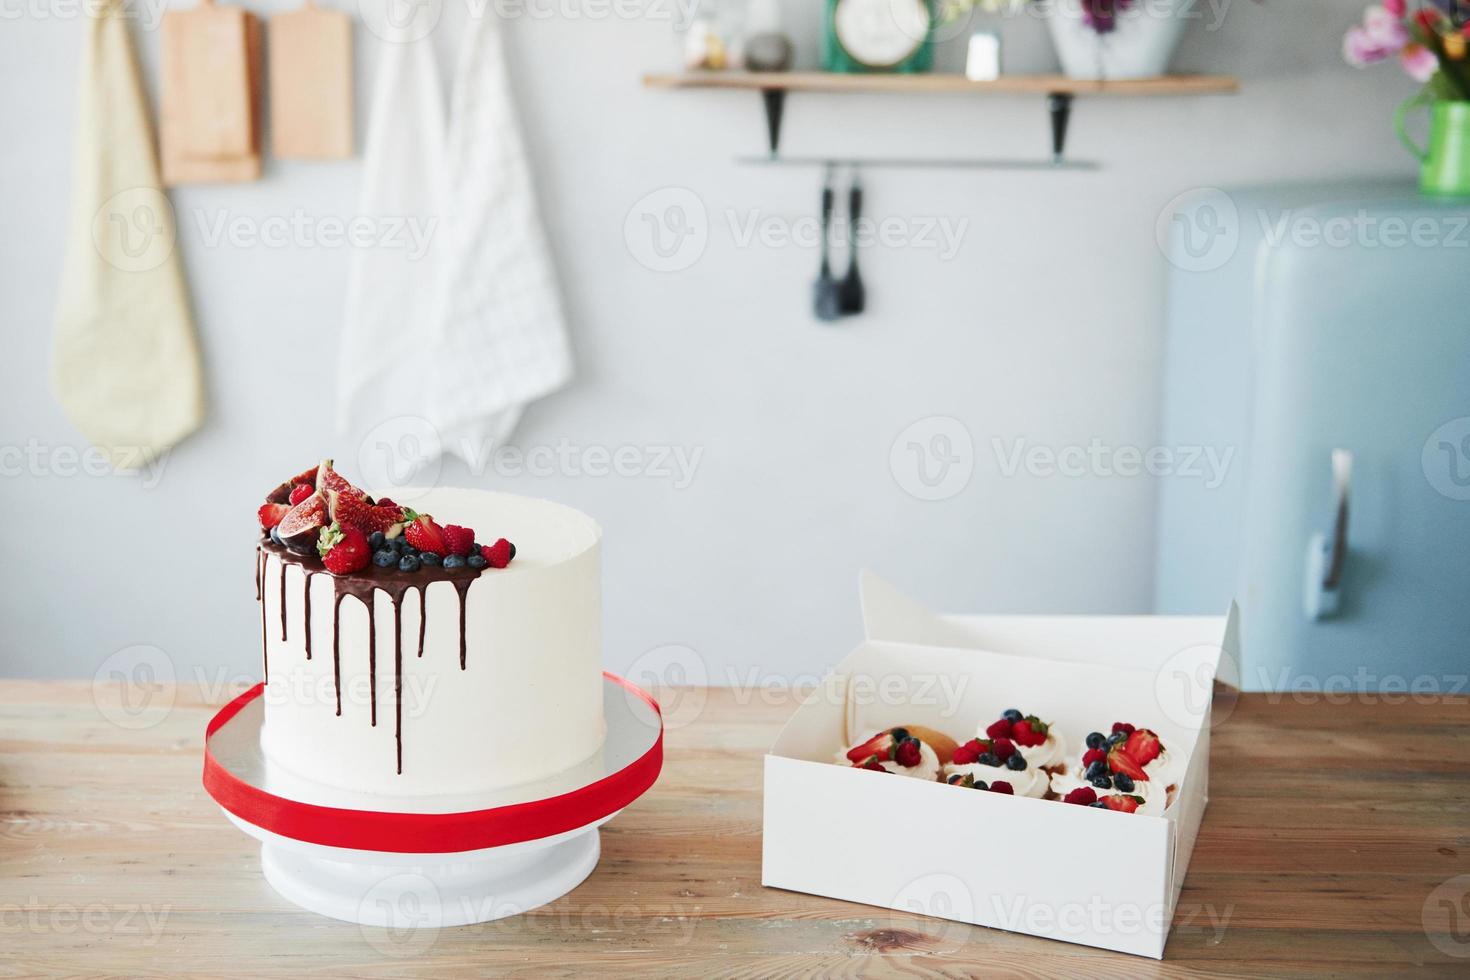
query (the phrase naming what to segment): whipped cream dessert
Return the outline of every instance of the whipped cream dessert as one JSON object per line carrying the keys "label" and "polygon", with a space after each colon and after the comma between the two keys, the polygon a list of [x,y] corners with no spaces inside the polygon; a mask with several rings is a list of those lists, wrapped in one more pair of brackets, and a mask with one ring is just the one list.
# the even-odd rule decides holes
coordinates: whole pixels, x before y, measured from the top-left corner
{"label": "whipped cream dessert", "polygon": [[[1018,747],[1010,738],[998,737],[993,739],[974,739],[958,747],[944,771],[946,782],[965,785],[982,782],[990,786],[999,781],[1009,784],[1012,794],[1034,798],[1044,798],[1050,787],[1049,773],[1039,767],[1030,765]],[[964,782],[964,777],[969,777],[970,783]]]}
{"label": "whipped cream dessert", "polygon": [[992,740],[1003,738],[1011,740],[1031,768],[1057,770],[1065,767],[1065,746],[1061,733],[1054,725],[1043,721],[1035,715],[1025,715],[1016,708],[1005,709],[1000,718],[979,730],[977,734],[979,738]]}
{"label": "whipped cream dessert", "polygon": [[839,764],[867,770],[898,774],[929,781],[938,781],[944,766],[944,760],[954,752],[954,743],[946,736],[917,726],[894,728],[879,732],[868,739],[838,753],[835,760]]}
{"label": "whipped cream dessert", "polygon": [[1113,724],[1112,734],[1088,733],[1080,765],[1073,770],[1051,774],[1051,789],[1065,801],[1160,816],[1169,804],[1180,777],[1177,757],[1167,752],[1155,732],[1122,722]]}
{"label": "whipped cream dessert", "polygon": [[275,488],[260,509],[256,575],[266,685],[261,743],[268,761],[291,776],[339,789],[390,796],[462,796],[554,777],[599,756],[604,739],[600,622],[600,530],[591,519],[569,508],[535,499],[474,490],[434,489],[413,498],[413,508],[371,497],[349,484],[326,461]]}

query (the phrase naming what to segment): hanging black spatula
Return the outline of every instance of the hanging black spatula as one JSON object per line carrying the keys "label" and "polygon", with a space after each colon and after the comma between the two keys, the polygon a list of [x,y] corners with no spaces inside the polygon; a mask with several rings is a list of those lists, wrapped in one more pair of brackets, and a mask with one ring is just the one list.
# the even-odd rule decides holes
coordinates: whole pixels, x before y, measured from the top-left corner
{"label": "hanging black spatula", "polygon": [[817,319],[828,322],[838,320],[842,314],[840,284],[832,274],[829,253],[829,235],[834,203],[834,192],[832,184],[832,169],[829,165],[826,171],[821,199],[821,236],[820,247],[821,261],[818,278],[814,287],[814,309]]}
{"label": "hanging black spatula", "polygon": [[858,170],[854,168],[849,195],[848,216],[849,238],[849,266],[846,274],[839,286],[839,299],[840,311],[844,316],[862,313],[865,307],[865,289],[860,275],[858,261],[858,228],[861,212],[863,194]]}

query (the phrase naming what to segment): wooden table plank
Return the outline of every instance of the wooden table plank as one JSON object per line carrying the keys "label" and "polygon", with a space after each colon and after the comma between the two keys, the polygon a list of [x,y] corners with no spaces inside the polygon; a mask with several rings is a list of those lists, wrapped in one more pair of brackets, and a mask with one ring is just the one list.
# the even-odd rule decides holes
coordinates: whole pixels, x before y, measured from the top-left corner
{"label": "wooden table plank", "polygon": [[694,720],[668,732],[665,772],[653,790],[603,829],[603,860],[594,876],[565,898],[516,919],[398,936],[310,915],[278,898],[260,876],[256,844],[228,824],[199,786],[202,733],[212,707],[231,692],[170,690],[146,729],[120,729],[110,694],[73,682],[4,681],[0,683],[0,976],[110,974],[228,977],[338,975],[385,977],[625,975],[755,977],[1082,975],[1101,977],[1470,975],[1470,917],[1451,922],[1448,910],[1425,904],[1438,885],[1470,871],[1470,704],[1465,698],[1419,698],[1399,703],[1247,695],[1223,705],[1213,741],[1211,798],[1163,963],[760,886],[761,756],[794,704],[788,699],[721,690],[662,692]]}

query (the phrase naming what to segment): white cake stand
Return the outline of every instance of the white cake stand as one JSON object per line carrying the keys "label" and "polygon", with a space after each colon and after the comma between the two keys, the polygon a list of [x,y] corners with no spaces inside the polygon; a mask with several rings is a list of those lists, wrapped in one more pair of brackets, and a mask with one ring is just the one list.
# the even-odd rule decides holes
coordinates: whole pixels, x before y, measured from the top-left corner
{"label": "white cake stand", "polygon": [[221,709],[206,731],[204,786],[234,824],[262,843],[262,873],[276,891],[294,904],[331,918],[397,930],[472,924],[520,914],[567,894],[591,874],[600,856],[599,827],[653,785],[662,764],[662,723],[657,704],[647,694],[617,676],[605,674],[603,701],[608,733],[600,756],[559,776],[490,794],[435,801],[394,801],[308,784],[273,768],[260,749],[263,685],[258,685]]}

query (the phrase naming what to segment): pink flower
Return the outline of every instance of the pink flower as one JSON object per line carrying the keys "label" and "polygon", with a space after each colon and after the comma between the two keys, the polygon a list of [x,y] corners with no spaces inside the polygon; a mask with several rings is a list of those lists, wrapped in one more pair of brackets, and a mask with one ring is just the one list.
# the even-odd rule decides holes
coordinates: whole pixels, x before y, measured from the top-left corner
{"label": "pink flower", "polygon": [[1349,30],[1344,38],[1343,54],[1346,61],[1357,68],[1384,61],[1395,52],[1380,45],[1369,36],[1362,27],[1354,27]]}
{"label": "pink flower", "polygon": [[1383,0],[1383,8],[1391,15],[1398,18],[1402,18],[1406,13],[1406,0]]}
{"label": "pink flower", "polygon": [[1368,38],[1379,47],[1391,52],[1401,49],[1409,40],[1409,34],[1401,19],[1402,11],[1396,15],[1384,7],[1368,7],[1364,15],[1363,30]]}
{"label": "pink flower", "polygon": [[1404,47],[1400,54],[1402,67],[1415,80],[1422,83],[1428,82],[1438,69],[1438,60],[1434,53],[1422,45],[1413,43]]}

